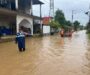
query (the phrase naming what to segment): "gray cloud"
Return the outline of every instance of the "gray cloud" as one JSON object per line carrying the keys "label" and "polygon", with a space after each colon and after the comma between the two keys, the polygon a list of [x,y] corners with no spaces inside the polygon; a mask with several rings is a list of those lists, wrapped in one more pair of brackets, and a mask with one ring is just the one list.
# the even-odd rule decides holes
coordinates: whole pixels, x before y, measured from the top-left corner
{"label": "gray cloud", "polygon": [[[86,11],[88,11],[89,7],[90,0],[54,0],[55,4],[55,10],[57,10],[59,8],[61,11],[62,9],[65,14],[65,16],[67,20],[71,20],[72,11],[73,9],[75,13],[74,16],[74,20],[78,20],[82,23],[80,24],[86,24],[88,20],[88,16],[86,15],[85,14]],[[42,7],[42,15],[44,16],[48,16],[49,14],[49,0],[40,0],[43,1],[45,3]],[[34,6],[33,9],[35,11],[33,11],[35,15],[38,15],[39,17],[39,6]]]}

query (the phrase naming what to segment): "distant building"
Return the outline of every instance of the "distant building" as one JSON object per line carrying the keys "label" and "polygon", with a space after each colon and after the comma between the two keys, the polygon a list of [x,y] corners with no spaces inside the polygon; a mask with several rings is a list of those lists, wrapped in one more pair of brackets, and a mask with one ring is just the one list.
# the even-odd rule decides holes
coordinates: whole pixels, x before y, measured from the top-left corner
{"label": "distant building", "polygon": [[[41,4],[39,5],[43,4],[41,1],[37,0],[0,0],[0,33],[3,35],[15,35],[19,30],[19,28],[22,28],[25,32],[29,32],[32,36],[33,34],[33,30],[34,32],[33,27],[33,18],[36,19],[37,19],[37,17],[32,15],[32,5]],[[40,21],[40,18],[39,19]]]}
{"label": "distant building", "polygon": [[43,34],[50,34],[51,31],[49,30],[51,29],[49,23],[51,19],[51,17],[43,17],[43,22],[42,20],[43,28]]}

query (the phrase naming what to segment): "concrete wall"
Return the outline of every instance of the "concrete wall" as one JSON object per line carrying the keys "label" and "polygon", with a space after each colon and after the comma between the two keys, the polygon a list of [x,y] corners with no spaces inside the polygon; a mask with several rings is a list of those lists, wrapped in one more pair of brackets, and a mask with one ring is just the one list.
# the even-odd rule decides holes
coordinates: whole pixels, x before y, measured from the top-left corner
{"label": "concrete wall", "polygon": [[17,27],[16,26],[17,30],[17,33],[19,31],[19,27],[22,26],[27,27],[25,28],[30,28],[31,30],[31,35],[33,35],[33,19],[29,17],[20,15],[17,15],[16,19],[16,23]]}
{"label": "concrete wall", "polygon": [[19,25],[20,27],[23,26],[27,28],[32,28],[32,26],[30,22],[25,19],[24,20],[23,19]]}

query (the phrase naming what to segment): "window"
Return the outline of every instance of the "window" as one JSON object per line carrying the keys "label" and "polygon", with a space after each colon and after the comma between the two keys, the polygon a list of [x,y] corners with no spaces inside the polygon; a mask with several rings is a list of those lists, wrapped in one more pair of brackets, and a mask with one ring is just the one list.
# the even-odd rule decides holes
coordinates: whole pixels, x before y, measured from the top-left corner
{"label": "window", "polygon": [[0,4],[3,4],[3,0],[0,0]]}
{"label": "window", "polygon": [[0,0],[0,4],[6,4],[7,2],[7,0]]}

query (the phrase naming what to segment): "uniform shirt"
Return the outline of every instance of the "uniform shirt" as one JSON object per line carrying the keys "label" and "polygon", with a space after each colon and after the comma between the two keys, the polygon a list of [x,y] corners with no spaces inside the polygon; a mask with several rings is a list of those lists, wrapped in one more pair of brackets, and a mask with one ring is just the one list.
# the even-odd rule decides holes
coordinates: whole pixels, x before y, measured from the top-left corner
{"label": "uniform shirt", "polygon": [[19,32],[18,34],[17,32],[16,40],[18,44],[18,47],[21,48],[25,48],[25,34],[23,32]]}

